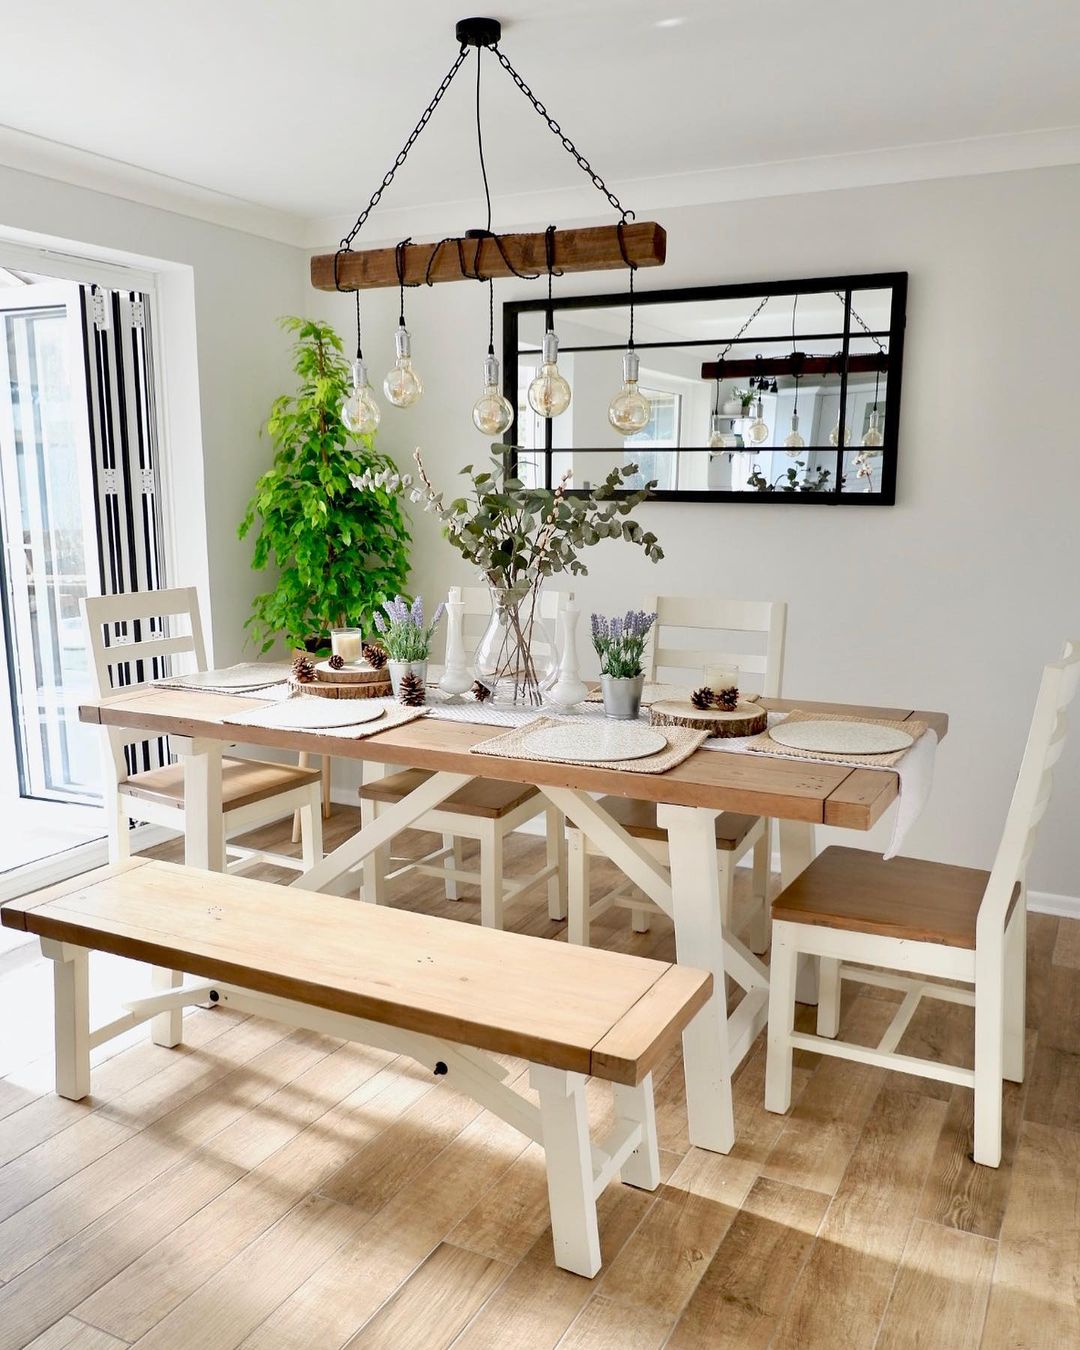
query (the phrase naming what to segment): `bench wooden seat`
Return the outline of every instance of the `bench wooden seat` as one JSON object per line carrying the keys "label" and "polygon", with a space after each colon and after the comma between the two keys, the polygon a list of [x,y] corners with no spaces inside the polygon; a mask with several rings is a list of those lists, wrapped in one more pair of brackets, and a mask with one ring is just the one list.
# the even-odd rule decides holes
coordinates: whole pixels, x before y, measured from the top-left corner
{"label": "bench wooden seat", "polygon": [[[222,806],[227,810],[253,805],[290,790],[321,783],[321,770],[263,761],[229,758],[222,758]],[[182,764],[169,764],[158,768],[130,775],[120,781],[120,787],[126,795],[171,806],[184,807],[184,769]]]}
{"label": "bench wooden seat", "polygon": [[[444,801],[440,809],[487,819],[501,819],[538,794],[538,790],[532,785],[480,778],[472,780]],[[408,769],[374,780],[360,787],[359,795],[362,800],[390,803],[399,801],[417,789],[432,776],[430,772],[418,769]]]}
{"label": "bench wooden seat", "polygon": [[[598,804],[633,837],[667,843],[667,831],[657,823],[657,803],[605,795]],[[731,812],[722,812],[715,819],[716,846],[718,850],[735,851],[758,823],[758,817]]]}
{"label": "bench wooden seat", "polygon": [[[711,996],[712,975],[688,967],[500,931],[142,858],[85,874],[44,891],[8,902],[0,910],[4,925],[37,934],[54,965],[58,1093],[78,1100],[89,1092],[91,1048],[145,1020],[208,999],[260,1016],[409,1055],[545,1146],[557,1263],[589,1277],[600,1268],[595,1198],[613,1176],[652,1190],[660,1181],[650,1072]],[[87,951],[100,950],[201,978],[126,1005],[127,1015],[94,1032],[89,1029]],[[614,1083],[616,1125],[606,1141],[590,1143],[584,1097],[586,1074]],[[507,1071],[483,1051],[528,1059],[539,1108],[503,1083]]]}

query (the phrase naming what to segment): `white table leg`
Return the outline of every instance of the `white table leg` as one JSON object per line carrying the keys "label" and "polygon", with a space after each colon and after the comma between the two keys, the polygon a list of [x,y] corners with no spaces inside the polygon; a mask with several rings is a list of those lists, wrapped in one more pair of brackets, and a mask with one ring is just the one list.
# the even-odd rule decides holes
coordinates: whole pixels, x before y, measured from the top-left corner
{"label": "white table leg", "polygon": [[52,960],[54,997],[55,1090],[59,1096],[73,1100],[80,1100],[88,1095],[90,1090],[90,1069],[88,971],[88,953],[85,949],[43,938],[41,945],[43,954]]}
{"label": "white table leg", "polygon": [[[225,870],[225,843],[222,801],[222,743],[216,741],[172,738],[172,749],[182,758],[184,770],[185,864],[207,870],[220,871]],[[171,1049],[182,1042],[183,1008],[178,1007],[157,1015],[151,1021],[151,1038],[154,1044]],[[156,992],[178,987],[183,983],[183,972],[152,967],[152,988]]]}
{"label": "white table leg", "polygon": [[689,1136],[695,1146],[726,1153],[734,1146],[734,1129],[725,992],[724,934],[722,926],[720,886],[716,863],[715,810],[661,804],[658,808],[658,823],[667,831],[671,872],[671,891],[678,962],[712,971],[715,993],[683,1033],[683,1043]]}
{"label": "white table leg", "polygon": [[[779,820],[779,839],[781,874],[781,886],[785,887],[792,883],[813,860],[815,856],[814,826],[810,822]],[[812,1005],[818,1003],[818,962],[816,958],[800,953],[796,983],[796,998],[798,1002]]]}

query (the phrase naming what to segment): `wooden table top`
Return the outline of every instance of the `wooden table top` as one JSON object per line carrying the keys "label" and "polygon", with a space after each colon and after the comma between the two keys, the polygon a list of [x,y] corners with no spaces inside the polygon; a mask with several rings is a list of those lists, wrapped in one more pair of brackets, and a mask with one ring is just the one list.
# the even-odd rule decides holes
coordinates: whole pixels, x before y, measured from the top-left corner
{"label": "wooden table top", "polygon": [[[360,739],[310,732],[228,724],[222,718],[268,705],[263,701],[229,695],[143,686],[134,692],[80,705],[79,716],[85,722],[168,735],[257,745],[547,786],[556,786],[676,805],[699,806],[868,831],[898,795],[898,777],[894,772],[701,750],[663,774],[628,773],[598,766],[588,767],[469,754],[471,746],[504,732],[507,728],[426,718]],[[899,720],[923,720],[943,738],[949,726],[946,714],[917,710],[780,699],[762,700],[773,711],[806,710]]]}

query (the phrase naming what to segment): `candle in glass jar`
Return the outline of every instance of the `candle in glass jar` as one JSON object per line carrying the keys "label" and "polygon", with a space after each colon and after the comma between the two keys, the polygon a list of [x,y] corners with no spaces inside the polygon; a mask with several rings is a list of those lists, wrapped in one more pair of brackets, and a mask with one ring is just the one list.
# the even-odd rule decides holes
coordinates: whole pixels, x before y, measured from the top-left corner
{"label": "candle in glass jar", "polygon": [[733,688],[738,690],[739,682],[739,670],[737,666],[729,665],[706,665],[704,673],[706,686],[716,694]]}
{"label": "candle in glass jar", "polygon": [[344,662],[350,664],[358,662],[361,658],[362,652],[362,637],[360,628],[340,628],[331,630],[331,641],[332,653],[336,656],[340,656]]}

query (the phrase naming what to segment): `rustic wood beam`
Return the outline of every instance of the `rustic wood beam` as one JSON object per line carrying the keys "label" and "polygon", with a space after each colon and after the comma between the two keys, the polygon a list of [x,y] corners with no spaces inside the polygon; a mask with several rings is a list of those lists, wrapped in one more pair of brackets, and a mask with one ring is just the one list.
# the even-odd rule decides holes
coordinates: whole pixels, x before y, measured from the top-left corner
{"label": "rustic wood beam", "polygon": [[[407,285],[474,279],[503,278],[519,273],[546,273],[547,262],[545,233],[500,235],[477,238],[452,239],[439,243],[410,244],[404,251],[404,278]],[[334,275],[335,253],[312,256],[310,268],[312,286],[325,292],[398,286],[396,250],[392,248],[345,252],[340,255],[336,284]],[[627,265],[622,253],[616,225],[555,231],[553,245],[553,269],[567,273],[624,269]],[[627,258],[640,267],[662,266],[666,257],[666,231],[656,222],[631,222],[622,227]]]}
{"label": "rustic wood beam", "polygon": [[[803,356],[798,362],[790,355],[776,358],[759,357],[734,360],[726,359],[721,363],[714,361],[704,362],[701,367],[701,379],[714,381],[720,373],[720,378],[732,378],[740,376],[794,374],[797,366],[799,375],[824,374],[839,374],[840,358],[834,355],[817,357]],[[888,371],[888,354],[850,354],[847,361],[848,373]]]}

